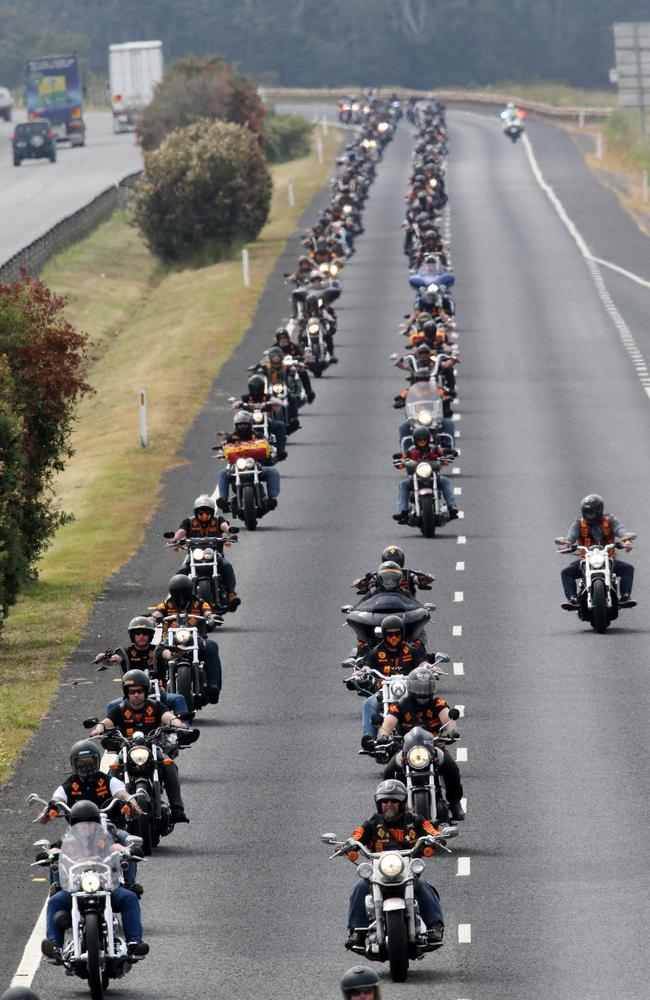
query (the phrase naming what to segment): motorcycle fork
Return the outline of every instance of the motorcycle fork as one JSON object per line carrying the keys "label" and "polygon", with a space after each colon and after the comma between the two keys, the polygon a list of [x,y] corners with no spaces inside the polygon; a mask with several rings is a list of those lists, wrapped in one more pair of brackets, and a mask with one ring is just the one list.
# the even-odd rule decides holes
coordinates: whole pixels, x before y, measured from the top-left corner
{"label": "motorcycle fork", "polygon": [[380,946],[384,944],[386,939],[384,913],[383,912],[383,895],[380,887],[377,883],[373,883],[372,888],[372,892],[375,914],[376,931],[377,941]]}

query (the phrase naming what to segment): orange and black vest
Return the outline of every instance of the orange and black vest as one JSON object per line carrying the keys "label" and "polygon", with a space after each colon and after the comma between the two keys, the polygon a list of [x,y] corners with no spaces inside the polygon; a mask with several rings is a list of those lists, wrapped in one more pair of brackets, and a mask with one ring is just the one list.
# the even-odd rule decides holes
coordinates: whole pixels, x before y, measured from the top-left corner
{"label": "orange and black vest", "polygon": [[189,538],[212,537],[218,537],[221,533],[219,527],[220,519],[216,517],[211,517],[208,522],[203,523],[196,517],[190,518],[190,529]]}
{"label": "orange and black vest", "polygon": [[77,801],[86,800],[91,802],[100,807],[110,800],[110,777],[100,771],[88,782],[83,781],[77,773],[73,774],[61,785],[67,797],[68,804],[73,804]]}
{"label": "orange and black vest", "polygon": [[141,709],[136,711],[125,701],[110,712],[108,717],[117,726],[124,736],[130,739],[136,731],[141,731],[145,734],[159,727],[163,715],[169,710],[165,704],[147,699]]}
{"label": "orange and black vest", "polygon": [[125,655],[127,661],[122,668],[124,672],[133,669],[139,669],[145,671],[150,671],[154,669],[155,661],[155,649],[150,643],[146,649],[141,649],[132,644],[128,647],[116,651]]}
{"label": "orange and black vest", "polygon": [[358,840],[375,853],[389,850],[403,850],[413,845],[417,839],[425,835],[435,835],[438,831],[430,821],[410,812],[406,811],[397,825],[388,826],[381,815],[376,813],[355,830],[351,839]]}
{"label": "orange and black vest", "polygon": [[[191,626],[197,626],[200,628],[204,623],[201,618],[195,618],[192,614],[203,616],[213,613],[209,603],[194,597],[187,608],[184,608],[182,614],[189,614],[188,624]],[[164,617],[173,615],[177,617],[177,611],[170,597],[165,602],[161,602],[156,606],[156,610],[160,611]],[[170,622],[163,622],[163,637],[166,638]]]}
{"label": "orange and black vest", "polygon": [[427,731],[435,735],[439,731],[441,724],[439,716],[441,711],[449,706],[444,699],[436,698],[423,709],[407,696],[397,702],[389,704],[388,713],[396,718],[399,729],[403,735],[416,726],[420,726]]}
{"label": "orange and black vest", "polygon": [[597,542],[591,539],[589,531],[590,526],[586,519],[581,518],[580,523],[580,534],[578,540],[578,544],[589,548],[592,544],[610,544],[615,542],[615,535],[611,523],[611,519],[606,515],[604,515],[601,522],[602,535],[602,542]]}
{"label": "orange and black vest", "polygon": [[411,644],[406,642],[400,642],[396,649],[389,647],[383,640],[365,658],[365,665],[378,670],[386,676],[394,674],[408,674],[422,659],[421,653],[415,651]]}

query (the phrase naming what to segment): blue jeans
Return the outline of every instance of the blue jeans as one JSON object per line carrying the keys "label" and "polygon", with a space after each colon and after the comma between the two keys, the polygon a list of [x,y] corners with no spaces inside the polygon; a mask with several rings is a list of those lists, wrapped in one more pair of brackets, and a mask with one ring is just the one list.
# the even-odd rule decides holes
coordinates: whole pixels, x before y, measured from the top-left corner
{"label": "blue jeans", "polygon": [[[581,560],[575,560],[568,564],[561,572],[562,584],[567,600],[572,600],[576,598],[577,592],[576,583],[582,577]],[[634,575],[634,566],[626,562],[616,559],[613,565],[613,569],[619,580],[620,595],[631,594]]]}
{"label": "blue jeans", "polygon": [[363,733],[376,737],[378,729],[372,722],[372,717],[381,711],[381,704],[379,696],[379,691],[364,700],[362,707],[362,729]]}
{"label": "blue jeans", "polygon": [[[177,714],[188,711],[187,703],[183,695],[165,691],[162,696],[162,701],[166,703],[170,711],[172,711]],[[121,698],[117,698],[108,703],[106,714],[108,715],[113,708],[118,706],[124,700]]]}
{"label": "blue jeans", "polygon": [[[264,477],[266,481],[268,497],[278,497],[280,490],[280,476],[278,470],[271,466],[266,466],[264,469]],[[218,488],[219,496],[227,498],[229,494],[228,469],[224,469],[219,473],[218,484]]]}
{"label": "blue jeans", "polygon": [[[443,922],[443,915],[437,892],[422,876],[415,884],[415,897],[419,906],[420,915],[428,929],[438,922]],[[351,931],[356,928],[366,928],[370,925],[365,905],[365,898],[368,893],[368,885],[365,880],[359,879],[351,895],[348,914],[348,927]]]}
{"label": "blue jeans", "polygon": [[[112,904],[114,909],[121,914],[126,942],[141,941],[143,934],[139,901],[137,896],[131,891],[121,886],[112,891]],[[60,948],[64,944],[64,931],[56,925],[54,918],[56,913],[62,911],[71,912],[72,904],[70,893],[62,889],[51,897],[47,904],[46,927],[46,937]]]}
{"label": "blue jeans", "polygon": [[[410,479],[404,479],[399,484],[398,491],[397,512],[408,511],[409,501],[409,494],[411,482]],[[445,501],[448,507],[456,506],[452,488],[448,478],[438,474],[438,482]]]}

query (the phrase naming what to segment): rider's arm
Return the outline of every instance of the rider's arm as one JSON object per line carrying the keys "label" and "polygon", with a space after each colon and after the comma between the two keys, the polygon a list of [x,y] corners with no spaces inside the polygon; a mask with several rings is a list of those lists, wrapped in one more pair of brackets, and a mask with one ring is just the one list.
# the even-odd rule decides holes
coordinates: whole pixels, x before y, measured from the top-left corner
{"label": "rider's arm", "polygon": [[398,722],[397,714],[392,714],[392,710],[394,706],[390,706],[388,715],[386,716],[378,733],[378,737],[389,736],[394,731],[397,726]]}
{"label": "rider's arm", "polygon": [[109,730],[115,727],[115,723],[111,719],[110,717],[106,717],[97,724],[90,732],[90,736],[97,736],[102,735]]}
{"label": "rider's arm", "polygon": [[170,725],[176,728],[187,728],[187,725],[171,711],[166,711],[161,718],[161,723],[164,725]]}
{"label": "rider's arm", "polygon": [[570,527],[567,533],[567,538],[571,543],[576,543],[580,535],[580,518],[576,518]]}
{"label": "rider's arm", "polygon": [[439,718],[441,725],[446,725],[446,733],[456,731],[457,727],[454,720],[450,720],[449,713],[449,709],[445,702],[445,707],[439,711]]}

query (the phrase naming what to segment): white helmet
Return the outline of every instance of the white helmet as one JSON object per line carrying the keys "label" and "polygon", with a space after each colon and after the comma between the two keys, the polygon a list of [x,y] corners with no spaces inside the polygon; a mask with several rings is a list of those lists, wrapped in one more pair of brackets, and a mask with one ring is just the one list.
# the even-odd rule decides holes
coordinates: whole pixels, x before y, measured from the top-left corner
{"label": "white helmet", "polygon": [[197,497],[194,502],[194,510],[195,514],[199,509],[209,509],[214,516],[216,510],[216,506],[215,502],[211,496],[204,494]]}

